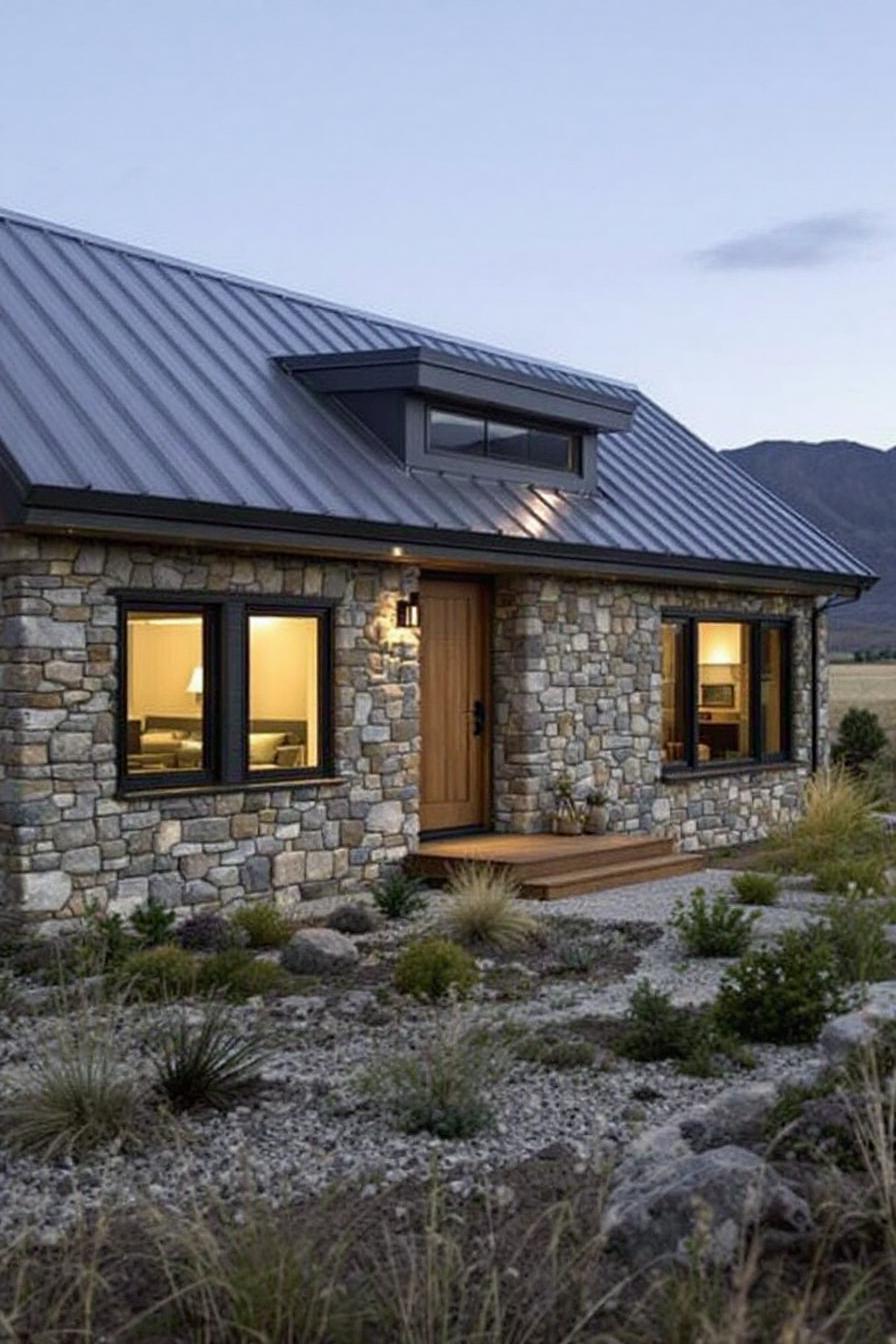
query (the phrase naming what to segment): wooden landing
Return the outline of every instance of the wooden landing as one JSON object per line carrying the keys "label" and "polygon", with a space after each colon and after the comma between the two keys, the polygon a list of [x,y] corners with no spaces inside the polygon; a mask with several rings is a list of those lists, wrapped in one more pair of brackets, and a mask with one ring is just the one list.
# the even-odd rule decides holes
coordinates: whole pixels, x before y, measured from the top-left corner
{"label": "wooden landing", "polygon": [[550,900],[675,876],[704,869],[706,860],[702,854],[676,854],[673,840],[641,835],[576,836],[488,834],[422,842],[405,863],[411,872],[436,880],[447,878],[452,865],[466,861],[486,862],[511,870],[526,898]]}

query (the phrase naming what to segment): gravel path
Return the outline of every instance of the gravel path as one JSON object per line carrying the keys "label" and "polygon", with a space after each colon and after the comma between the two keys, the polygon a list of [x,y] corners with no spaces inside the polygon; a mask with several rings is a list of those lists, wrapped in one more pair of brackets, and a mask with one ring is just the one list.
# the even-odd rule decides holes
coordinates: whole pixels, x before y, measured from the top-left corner
{"label": "gravel path", "polygon": [[[582,1161],[616,1154],[643,1129],[681,1115],[740,1080],[778,1079],[807,1065],[814,1053],[801,1047],[757,1049],[755,1070],[718,1079],[689,1079],[667,1063],[641,1064],[599,1056],[595,1067],[560,1071],[518,1062],[494,1086],[495,1129],[460,1143],[400,1134],[363,1091],[359,1080],[376,1059],[419,1044],[447,1011],[379,996],[358,986],[244,1006],[235,1012],[247,1029],[261,1020],[273,1031],[278,1045],[258,1093],[227,1114],[192,1116],[156,1128],[137,1151],[96,1155],[75,1165],[64,1160],[41,1164],[0,1148],[0,1233],[27,1224],[42,1226],[51,1239],[80,1211],[111,1200],[118,1206],[145,1199],[176,1206],[211,1192],[229,1199],[254,1189],[279,1202],[340,1180],[359,1180],[369,1186],[426,1173],[434,1156],[447,1177],[467,1185],[558,1142],[570,1147]],[[647,924],[662,927],[661,937],[639,949],[639,963],[631,974],[607,984],[580,978],[537,983],[531,998],[506,1002],[483,997],[456,1010],[465,1025],[553,1025],[584,1017],[619,1017],[625,1010],[633,985],[644,976],[685,1004],[709,1001],[728,962],[686,959],[668,921],[678,897],[687,897],[699,882],[709,893],[729,888],[731,874],[718,870],[569,900],[533,909],[546,920],[574,917],[592,922],[595,934]],[[0,1090],[12,1088],[59,1024],[49,1016],[0,1017]],[[164,1010],[142,1006],[124,1010],[116,1026],[117,1054],[138,1076],[147,1077],[146,1043]],[[437,920],[442,897],[436,896],[424,918],[361,939],[362,966],[377,962],[397,944]],[[761,917],[758,938],[805,922],[818,898],[795,889]]]}

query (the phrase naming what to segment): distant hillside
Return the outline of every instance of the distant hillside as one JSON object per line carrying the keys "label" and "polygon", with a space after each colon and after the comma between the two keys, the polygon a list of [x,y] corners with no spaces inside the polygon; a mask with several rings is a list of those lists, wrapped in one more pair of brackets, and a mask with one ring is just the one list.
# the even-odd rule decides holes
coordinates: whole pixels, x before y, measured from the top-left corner
{"label": "distant hillside", "polygon": [[878,572],[881,581],[856,604],[831,615],[832,647],[843,650],[896,645],[896,447],[884,452],[848,440],[807,443],[788,441],[762,441],[725,454]]}

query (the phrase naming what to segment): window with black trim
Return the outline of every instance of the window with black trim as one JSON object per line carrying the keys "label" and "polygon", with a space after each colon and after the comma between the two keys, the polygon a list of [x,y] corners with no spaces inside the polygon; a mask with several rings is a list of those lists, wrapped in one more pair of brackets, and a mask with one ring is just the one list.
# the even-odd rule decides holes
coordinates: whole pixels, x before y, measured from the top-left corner
{"label": "window with black trim", "polygon": [[120,691],[119,775],[124,790],[272,781],[332,773],[331,695],[332,603],[197,595],[161,600],[151,596],[121,595],[120,639],[123,672]]}
{"label": "window with black trim", "polygon": [[559,429],[532,423],[497,420],[435,407],[427,407],[427,451],[488,458],[553,471],[580,473],[581,469],[581,443],[578,435]]}
{"label": "window with black trim", "polygon": [[665,770],[721,767],[744,762],[772,762],[789,760],[791,697],[790,674],[790,621],[719,614],[666,613],[662,625],[661,687],[662,707],[662,757]]}

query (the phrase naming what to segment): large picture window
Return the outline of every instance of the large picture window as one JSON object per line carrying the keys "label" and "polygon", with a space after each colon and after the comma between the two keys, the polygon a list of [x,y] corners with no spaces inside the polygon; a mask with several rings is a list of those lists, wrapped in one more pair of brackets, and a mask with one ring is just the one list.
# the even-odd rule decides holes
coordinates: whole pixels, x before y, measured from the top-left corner
{"label": "large picture window", "polygon": [[330,717],[331,604],[265,601],[204,595],[162,603],[149,596],[122,594],[120,630],[124,674],[121,680],[120,782],[123,790],[276,781],[332,772]]}
{"label": "large picture window", "polygon": [[661,673],[662,695],[662,757],[666,770],[721,767],[736,762],[787,760],[790,752],[790,702],[789,622],[782,620],[671,613],[663,619]]}

